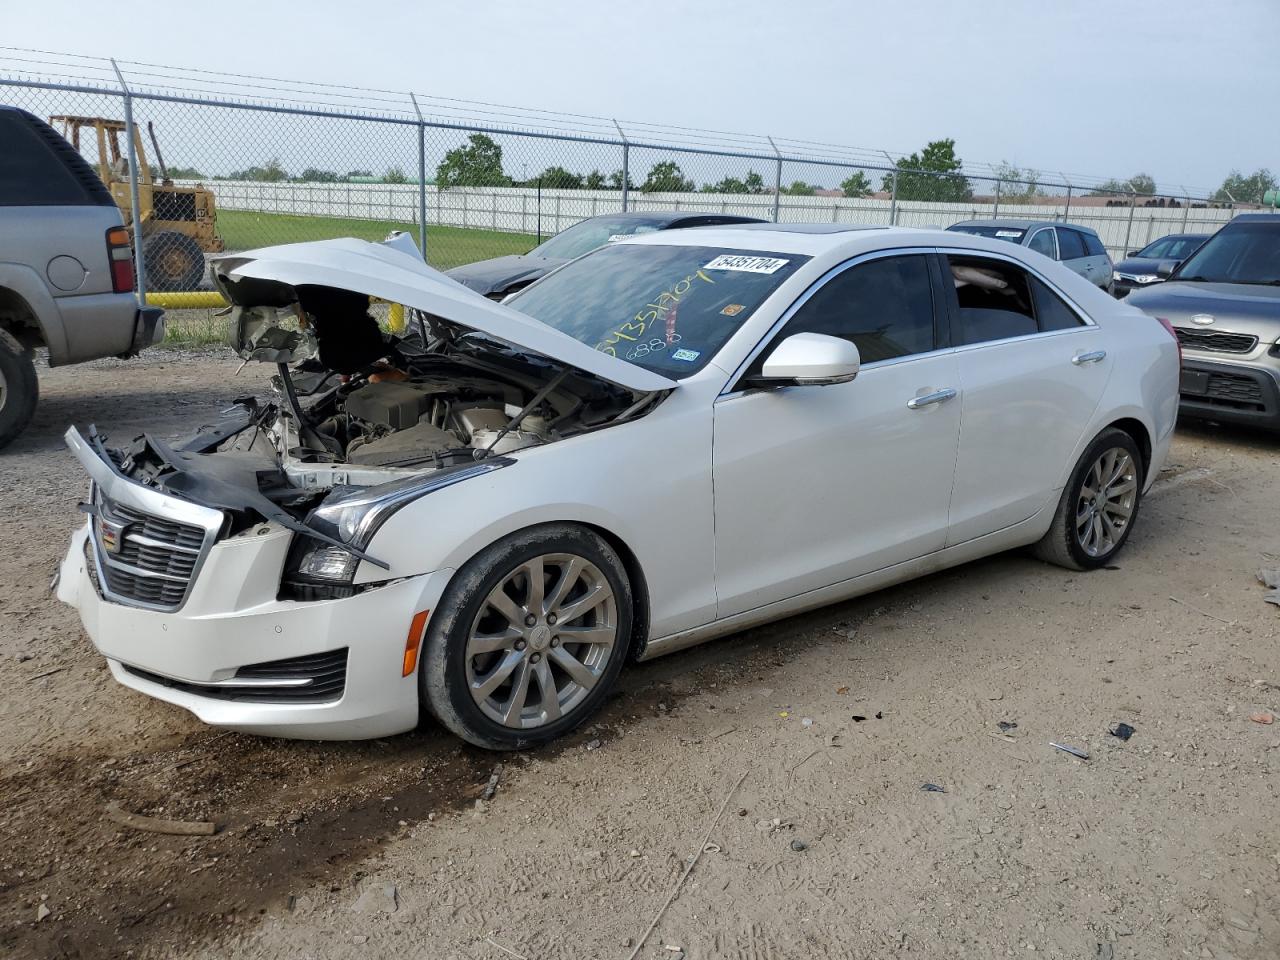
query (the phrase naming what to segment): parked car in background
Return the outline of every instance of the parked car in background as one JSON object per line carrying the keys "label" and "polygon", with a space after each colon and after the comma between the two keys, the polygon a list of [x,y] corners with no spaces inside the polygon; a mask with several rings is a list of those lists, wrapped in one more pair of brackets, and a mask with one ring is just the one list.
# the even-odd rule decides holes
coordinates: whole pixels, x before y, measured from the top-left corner
{"label": "parked car in background", "polygon": [[741,223],[765,222],[758,218],[728,214],[711,214],[672,211],[668,212],[624,212],[594,217],[574,224],[523,255],[510,255],[460,266],[447,272],[449,276],[491,299],[499,300],[531,283],[562,264],[608,243],[653,231]]}
{"label": "parked car in background", "polygon": [[998,219],[965,221],[948,226],[947,230],[998,239],[1025,246],[1062,263],[1099,288],[1108,289],[1112,281],[1112,263],[1098,234],[1090,228],[1071,224],[1057,224],[1025,219]]}
{"label": "parked car in background", "polygon": [[[1172,334],[1060,266],[1008,243],[933,230],[841,225],[751,225],[654,232],[589,252],[499,305],[457,287],[407,250],[350,239],[277,246],[215,261],[215,282],[230,301],[240,355],[281,365],[277,399],[240,401],[235,412],[179,444],[130,427],[113,454],[100,434],[68,430],[67,441],[93,481],[91,510],[61,564],[58,587],[121,684],[185,708],[213,724],[260,734],[325,739],[379,737],[415,727],[424,708],[466,741],[497,750],[532,746],[566,733],[593,714],[628,664],[1001,551],[1030,545],[1040,558],[1076,570],[1107,567],[1122,548],[1169,448],[1177,411],[1178,353]],[[370,295],[402,303],[412,312],[408,337],[385,336],[367,310]],[[350,378],[296,389],[287,361],[313,356]]]}
{"label": "parked car in background", "polygon": [[53,128],[30,113],[0,104],[0,278],[0,448],[10,443],[28,424],[36,407],[39,391],[33,351],[46,347],[51,367],[112,356],[130,356],[163,338],[162,309],[140,307],[135,296],[131,244],[119,210],[95,171]]}
{"label": "parked car in background", "polygon": [[1232,219],[1177,267],[1167,282],[1131,293],[1125,301],[1173,326],[1183,351],[1180,410],[1185,415],[1280,429],[1280,214],[1241,214]]}
{"label": "parked car in background", "polygon": [[1166,280],[1180,262],[1192,254],[1212,234],[1172,234],[1154,241],[1140,250],[1130,251],[1126,259],[1114,265],[1112,294],[1122,299],[1134,290]]}

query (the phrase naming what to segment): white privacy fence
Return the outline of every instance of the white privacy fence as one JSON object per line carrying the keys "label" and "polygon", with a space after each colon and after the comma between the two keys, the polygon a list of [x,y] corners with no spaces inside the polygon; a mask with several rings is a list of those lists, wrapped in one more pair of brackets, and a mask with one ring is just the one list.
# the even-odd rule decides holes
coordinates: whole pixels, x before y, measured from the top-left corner
{"label": "white privacy fence", "polygon": [[[1083,197],[1054,204],[1017,204],[973,201],[958,203],[862,198],[783,195],[777,203],[778,221],[945,227],[964,220],[998,216],[1079,223],[1095,229],[1114,258],[1168,233],[1215,231],[1240,211],[1223,207],[1185,204],[1177,206],[1100,206]],[[583,219],[622,210],[622,191],[598,190],[539,190],[527,187],[455,188],[440,190],[430,185],[425,188],[427,224],[548,237]],[[270,214],[380,221],[409,226],[418,223],[421,193],[418,184],[368,183],[314,183],[214,180],[204,182],[216,194],[218,209]],[[627,209],[737,214],[772,220],[776,201],[772,194],[646,193],[630,191]]]}

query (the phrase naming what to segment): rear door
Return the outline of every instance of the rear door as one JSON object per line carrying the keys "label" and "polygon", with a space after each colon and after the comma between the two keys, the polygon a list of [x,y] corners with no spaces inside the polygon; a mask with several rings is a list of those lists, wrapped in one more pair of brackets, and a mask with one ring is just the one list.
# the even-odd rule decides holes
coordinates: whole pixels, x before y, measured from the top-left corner
{"label": "rear door", "polygon": [[961,391],[961,430],[951,507],[948,546],[997,531],[1031,517],[1057,493],[1057,484],[1100,399],[1112,367],[1103,347],[1103,333],[1045,280],[1008,258],[947,250],[941,260],[954,279],[947,289]]}
{"label": "rear door", "polygon": [[1059,226],[1055,228],[1060,261],[1069,268],[1096,284],[1095,269],[1087,253],[1082,234],[1072,228]]}
{"label": "rear door", "polygon": [[1092,270],[1092,279],[1101,287],[1105,289],[1109,286],[1113,278],[1113,264],[1100,238],[1094,233],[1090,231],[1080,231],[1085,245],[1086,251]]}

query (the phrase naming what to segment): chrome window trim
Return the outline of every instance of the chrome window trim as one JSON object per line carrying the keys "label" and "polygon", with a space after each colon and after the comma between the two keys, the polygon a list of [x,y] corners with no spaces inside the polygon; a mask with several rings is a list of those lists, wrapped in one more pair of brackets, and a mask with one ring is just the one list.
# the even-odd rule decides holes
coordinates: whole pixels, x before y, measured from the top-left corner
{"label": "chrome window trim", "polygon": [[[1014,257],[1001,253],[961,248],[939,247],[934,252],[948,256],[953,254],[959,256],[991,258],[1007,262],[1025,271],[1042,282],[1063,301],[1081,322],[1082,327],[1097,327],[1096,322],[1066,293],[1054,282],[1033,267]],[[1034,334],[1029,334],[1022,337],[1005,339],[1025,339],[1035,336],[1046,336],[1056,333],[1073,331],[1038,331]],[[967,345],[965,346],[977,346],[981,344]]]}
{"label": "chrome window trim", "polygon": [[185,605],[202,567],[224,523],[223,511],[194,504],[143,486],[125,477],[86,440],[75,427],[70,427],[64,436],[66,443],[91,478],[91,502],[96,507],[103,498],[157,518],[200,528],[203,532],[202,541],[181,599],[176,605],[149,603],[114,593],[105,574],[104,564],[129,574],[173,581],[172,575],[137,570],[129,565],[109,559],[102,550],[94,517],[89,517],[89,535],[99,588],[104,598],[118,604],[161,612],[176,612]]}
{"label": "chrome window trim", "polygon": [[1052,259],[1056,262],[1061,262],[1056,230],[1052,225],[1039,227],[1028,234],[1025,246],[1031,250],[1031,241],[1042,232],[1048,232],[1052,239],[1053,251],[1053,255]]}

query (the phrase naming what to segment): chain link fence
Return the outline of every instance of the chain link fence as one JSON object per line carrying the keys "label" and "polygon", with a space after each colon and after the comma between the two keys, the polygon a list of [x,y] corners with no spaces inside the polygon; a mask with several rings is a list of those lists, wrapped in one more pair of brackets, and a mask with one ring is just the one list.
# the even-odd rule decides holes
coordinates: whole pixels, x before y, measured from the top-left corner
{"label": "chain link fence", "polygon": [[1216,202],[1184,192],[1171,196],[1101,188],[1095,183],[1009,177],[965,167],[942,172],[911,169],[887,154],[799,141],[544,113],[377,90],[361,90],[144,64],[0,48],[0,99],[52,121],[99,171],[131,226],[136,208],[140,294],[167,307],[169,337],[176,342],[213,342],[223,335],[206,267],[208,257],[280,243],[350,236],[379,241],[392,231],[410,232],[432,266],[442,270],[484,259],[525,252],[584,218],[626,210],[731,213],[778,221],[945,227],[964,220],[1002,217],[1078,223],[1095,229],[1115,260],[1167,233],[1210,232],[1250,205]]}

